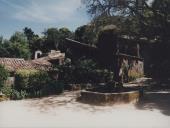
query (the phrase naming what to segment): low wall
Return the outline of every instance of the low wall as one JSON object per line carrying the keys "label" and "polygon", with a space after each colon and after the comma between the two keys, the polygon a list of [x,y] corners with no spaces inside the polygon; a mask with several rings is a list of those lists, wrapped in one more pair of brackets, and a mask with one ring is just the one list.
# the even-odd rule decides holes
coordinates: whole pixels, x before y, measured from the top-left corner
{"label": "low wall", "polygon": [[8,99],[5,95],[0,92],[0,102]]}
{"label": "low wall", "polygon": [[81,83],[79,84],[70,84],[66,85],[66,88],[64,89],[73,91],[80,90],[90,88],[93,86],[95,86],[90,83]]}
{"label": "low wall", "polygon": [[110,104],[121,103],[133,103],[138,101],[139,99],[139,91],[122,92],[120,93],[101,93],[97,92],[85,91],[81,91],[81,94],[80,101],[87,103],[98,104],[103,104],[110,103],[108,104],[112,103]]}

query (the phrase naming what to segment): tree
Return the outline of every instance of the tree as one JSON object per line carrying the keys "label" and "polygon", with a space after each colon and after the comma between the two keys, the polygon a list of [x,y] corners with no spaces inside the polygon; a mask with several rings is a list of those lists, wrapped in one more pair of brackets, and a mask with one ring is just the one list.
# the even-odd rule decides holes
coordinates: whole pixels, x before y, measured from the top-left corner
{"label": "tree", "polygon": [[64,28],[60,28],[59,31],[59,40],[58,38],[59,42],[59,49],[62,51],[66,52],[68,48],[65,42],[65,38],[74,38],[74,33],[72,32],[67,28],[63,27]]}
{"label": "tree", "polygon": [[3,67],[5,66],[0,65],[0,92],[1,90],[4,85],[5,80],[7,80],[9,73],[8,75],[8,71]]}
{"label": "tree", "polygon": [[4,43],[3,42],[3,36],[0,36],[0,44]]}
{"label": "tree", "polygon": [[[87,9],[87,12],[95,19],[99,17],[101,17],[104,19],[111,19],[111,17],[116,15],[116,16],[120,15],[126,18],[124,25],[123,23],[124,32],[134,36],[135,38],[145,37],[150,40],[152,39],[163,40],[165,40],[162,42],[166,42],[167,38],[170,37],[169,34],[169,19],[170,11],[169,7],[170,5],[170,1],[168,0],[154,0],[153,3],[149,4],[148,0],[82,0],[82,2],[86,5]],[[129,29],[129,25],[131,28],[133,29]]]}
{"label": "tree", "polygon": [[2,41],[5,43],[1,43],[0,46],[0,57],[10,57],[9,48],[8,50],[9,46],[7,39],[6,41]]}
{"label": "tree", "polygon": [[[167,76],[170,76],[170,70],[168,65],[170,64],[169,52],[170,44],[170,1],[168,0],[153,0],[153,2],[149,4],[148,0],[127,0],[129,1],[124,0],[123,4],[118,4],[118,0],[116,3],[116,0],[86,0],[88,1],[83,0],[84,4],[86,5],[88,14],[90,14],[93,18],[93,20],[98,18],[102,19],[102,22],[106,20],[107,19],[111,19],[112,16],[119,15],[123,16],[123,19],[125,19],[120,26],[121,30],[121,35],[124,35],[123,34],[136,40],[136,41],[142,39],[140,38],[147,39],[148,43],[153,42],[155,42],[155,44],[148,48],[149,54],[151,58],[149,63],[153,66],[154,74],[163,74]],[[99,22],[94,22],[95,25]]]}
{"label": "tree", "polygon": [[115,12],[119,12],[119,14],[121,10],[121,12],[128,11],[126,10],[128,5],[131,3],[132,3],[132,1],[126,0],[82,0],[82,3],[86,5],[87,9],[87,11],[92,17],[105,16],[111,16],[115,15]]}
{"label": "tree", "polygon": [[11,55],[11,57],[23,58],[28,59],[29,59],[31,54],[30,51],[28,44],[27,38],[26,37],[24,33],[20,32],[16,32],[11,36],[10,41],[10,43],[6,44],[8,50],[10,55]]}
{"label": "tree", "polygon": [[33,59],[34,55],[34,54],[36,50],[38,50],[42,49],[42,42],[43,38],[42,40],[36,33],[35,35],[31,28],[25,27],[23,30],[25,35],[26,35],[28,41],[30,52],[31,50],[31,55]]}
{"label": "tree", "polygon": [[46,41],[48,45],[48,49],[58,49],[59,42],[58,38],[59,40],[59,33],[58,28],[50,28],[48,29],[44,32],[44,33],[46,40]]}
{"label": "tree", "polygon": [[55,28],[51,28],[47,29],[44,33],[45,37],[46,48],[49,50],[54,49],[58,49],[65,50],[66,47],[65,42],[65,38],[69,38],[73,37],[73,33],[67,28],[59,28],[61,29]]}
{"label": "tree", "polygon": [[4,37],[0,36],[0,56],[3,56],[4,55],[6,51],[3,46],[3,38]]}
{"label": "tree", "polygon": [[27,43],[27,38],[25,34],[21,32],[16,32],[11,36],[9,41],[15,43],[16,42]]}
{"label": "tree", "polygon": [[30,44],[33,39],[35,35],[31,28],[26,27],[23,29],[25,36],[26,34],[27,39],[29,42]]}
{"label": "tree", "polygon": [[148,7],[148,3],[146,2],[149,0],[82,0],[82,3],[86,5],[87,11],[88,14],[92,16],[94,26],[98,28],[101,26],[103,27],[103,26],[111,24],[114,24],[120,28],[121,28],[122,34],[129,34],[135,36],[139,36],[141,30],[135,26],[140,26],[139,25],[141,21],[141,15],[144,7]]}
{"label": "tree", "polygon": [[75,31],[75,40],[79,41],[83,43],[85,43],[91,45],[95,45],[96,43],[97,38],[96,35],[97,34],[93,31],[93,27],[90,25],[85,25],[78,27]]}

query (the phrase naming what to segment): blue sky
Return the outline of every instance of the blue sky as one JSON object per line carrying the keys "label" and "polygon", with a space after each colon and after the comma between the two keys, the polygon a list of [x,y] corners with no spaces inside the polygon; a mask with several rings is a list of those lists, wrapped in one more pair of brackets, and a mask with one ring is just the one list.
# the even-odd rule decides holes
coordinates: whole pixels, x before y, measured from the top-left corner
{"label": "blue sky", "polygon": [[35,33],[40,34],[46,29],[52,27],[56,27],[60,28],[61,27],[68,27],[70,30],[74,31],[77,27],[88,23],[89,21],[89,17],[88,17],[84,8],[81,4],[81,0],[0,0],[0,17],[1,15],[0,22],[0,36],[1,34],[4,38],[8,38],[16,31],[21,31],[25,27],[30,27]]}

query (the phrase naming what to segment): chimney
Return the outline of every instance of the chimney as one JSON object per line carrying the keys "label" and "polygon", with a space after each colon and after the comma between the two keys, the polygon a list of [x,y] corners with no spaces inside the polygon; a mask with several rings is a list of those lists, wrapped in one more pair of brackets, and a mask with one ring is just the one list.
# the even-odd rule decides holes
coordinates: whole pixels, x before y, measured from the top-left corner
{"label": "chimney", "polygon": [[40,57],[42,54],[43,53],[39,50],[35,52],[35,56],[34,59],[36,59],[40,58]]}

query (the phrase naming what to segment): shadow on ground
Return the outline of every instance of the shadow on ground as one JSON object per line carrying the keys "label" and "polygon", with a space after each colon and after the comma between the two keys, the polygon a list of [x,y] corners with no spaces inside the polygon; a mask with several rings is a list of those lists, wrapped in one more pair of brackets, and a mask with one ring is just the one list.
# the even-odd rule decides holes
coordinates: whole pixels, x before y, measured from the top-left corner
{"label": "shadow on ground", "polygon": [[[76,99],[80,96],[80,92],[78,91],[72,92],[64,92],[63,94],[59,95],[52,96],[40,98],[31,99],[27,99],[27,101],[25,105],[38,110],[41,112],[47,112],[50,110],[55,110],[53,109],[59,110],[63,108],[65,110],[83,111],[85,110],[87,112],[91,112],[95,113],[96,112],[108,110],[108,107],[112,108],[113,110],[114,106],[112,105],[100,106],[78,102]],[[139,101],[136,105],[135,103],[135,107],[140,110],[151,110],[151,111],[155,109],[160,110],[160,112],[167,116],[170,116],[170,88],[169,84],[170,82],[163,82],[165,83],[160,82],[160,83],[154,80],[150,80],[149,78],[149,81],[145,81],[138,84],[144,85],[148,85],[143,87],[144,91],[144,95]]]}
{"label": "shadow on ground", "polygon": [[157,91],[159,90],[155,91],[145,92],[143,98],[141,98],[139,102],[136,105],[137,109],[139,109],[146,110],[144,109],[151,110],[156,109],[161,110],[159,111],[165,115],[170,116],[170,90],[161,90]]}
{"label": "shadow on ground", "polygon": [[27,102],[26,106],[28,106],[34,109],[36,109],[40,111],[41,112],[47,112],[52,109],[57,109],[64,108],[66,110],[75,110],[76,108],[76,111],[86,110],[88,112],[94,112],[94,113],[98,111],[104,111],[104,110],[103,106],[92,105],[90,104],[85,104],[81,103],[76,100],[78,96],[79,97],[80,96],[80,92],[79,91],[75,92],[77,91],[73,92],[66,92],[60,95],[55,95],[47,97],[31,99],[27,99],[28,102]]}
{"label": "shadow on ground", "polygon": [[66,106],[70,103],[73,103],[78,94],[73,92],[71,93],[64,93],[60,95],[54,95],[46,97],[40,98],[28,99],[27,102],[28,100],[28,104],[25,104],[33,108],[36,108],[43,112],[44,111],[48,110],[52,108]]}

